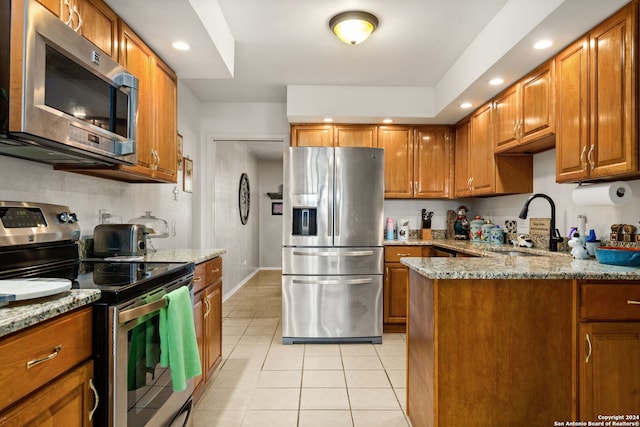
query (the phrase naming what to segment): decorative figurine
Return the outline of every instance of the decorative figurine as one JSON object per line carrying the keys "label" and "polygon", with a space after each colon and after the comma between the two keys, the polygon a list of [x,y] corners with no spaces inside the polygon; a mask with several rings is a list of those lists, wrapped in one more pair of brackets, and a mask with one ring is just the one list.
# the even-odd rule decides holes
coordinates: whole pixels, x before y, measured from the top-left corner
{"label": "decorative figurine", "polygon": [[571,254],[574,258],[579,259],[588,259],[589,255],[582,241],[576,232],[573,237],[569,240],[568,245],[572,247]]}
{"label": "decorative figurine", "polygon": [[467,207],[463,205],[458,207],[457,218],[454,224],[454,228],[455,234],[454,238],[457,240],[469,240],[469,235],[470,225],[466,215],[468,211]]}

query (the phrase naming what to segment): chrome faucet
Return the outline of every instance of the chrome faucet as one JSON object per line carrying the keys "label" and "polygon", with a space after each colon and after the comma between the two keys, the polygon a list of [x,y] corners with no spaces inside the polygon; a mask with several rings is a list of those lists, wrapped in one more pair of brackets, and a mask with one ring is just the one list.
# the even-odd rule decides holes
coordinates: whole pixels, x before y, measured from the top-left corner
{"label": "chrome faucet", "polygon": [[555,205],[553,201],[550,197],[545,194],[540,193],[536,193],[529,197],[525,203],[519,215],[519,219],[526,219],[528,214],[529,205],[532,200],[536,198],[542,198],[546,199],[549,203],[551,208],[551,218],[549,242],[549,251],[557,252],[557,244],[563,241],[563,238],[561,237],[559,232],[556,228],[555,222],[556,218]]}

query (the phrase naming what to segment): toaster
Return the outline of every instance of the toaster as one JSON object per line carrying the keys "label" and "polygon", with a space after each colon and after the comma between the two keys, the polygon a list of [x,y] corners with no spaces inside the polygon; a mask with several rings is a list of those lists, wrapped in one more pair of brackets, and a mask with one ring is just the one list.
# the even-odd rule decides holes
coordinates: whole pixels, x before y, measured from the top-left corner
{"label": "toaster", "polygon": [[147,254],[147,237],[146,226],[139,224],[102,224],[95,227],[94,232],[94,255],[99,257],[118,256],[142,256]]}

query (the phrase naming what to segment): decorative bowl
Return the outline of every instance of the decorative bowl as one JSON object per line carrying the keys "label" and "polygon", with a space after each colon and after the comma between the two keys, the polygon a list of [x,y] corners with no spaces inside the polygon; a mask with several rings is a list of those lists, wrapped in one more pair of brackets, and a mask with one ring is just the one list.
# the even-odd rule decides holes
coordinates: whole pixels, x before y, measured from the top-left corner
{"label": "decorative bowl", "polygon": [[640,248],[617,247],[605,246],[595,248],[595,255],[598,262],[605,264],[624,266],[640,266]]}

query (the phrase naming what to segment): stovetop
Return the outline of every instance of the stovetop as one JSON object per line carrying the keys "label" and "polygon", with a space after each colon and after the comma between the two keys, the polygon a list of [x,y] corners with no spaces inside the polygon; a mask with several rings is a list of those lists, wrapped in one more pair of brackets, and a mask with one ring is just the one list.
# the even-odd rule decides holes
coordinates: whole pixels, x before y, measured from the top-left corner
{"label": "stovetop", "polygon": [[76,289],[100,289],[102,296],[98,303],[116,304],[141,295],[171,281],[192,273],[194,269],[194,263],[129,262],[106,262],[102,260],[83,260],[80,265],[79,273],[72,286]]}

